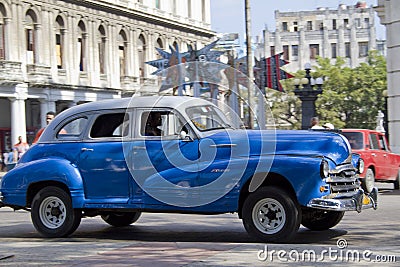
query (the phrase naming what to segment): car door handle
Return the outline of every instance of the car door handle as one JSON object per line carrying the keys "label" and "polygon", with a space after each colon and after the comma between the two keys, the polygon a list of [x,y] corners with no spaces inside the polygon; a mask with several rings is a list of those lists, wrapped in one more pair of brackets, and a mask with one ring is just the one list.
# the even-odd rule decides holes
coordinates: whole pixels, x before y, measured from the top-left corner
{"label": "car door handle", "polygon": [[371,156],[376,157],[376,154],[374,153],[372,153]]}
{"label": "car door handle", "polygon": [[235,147],[238,145],[236,144],[217,144],[213,145],[210,145],[210,147],[222,148],[226,148]]}
{"label": "car door handle", "polygon": [[81,150],[82,152],[89,151],[91,152],[95,150],[91,148],[81,148]]}
{"label": "car door handle", "polygon": [[133,150],[146,150],[146,146],[135,146],[134,145]]}
{"label": "car door handle", "polygon": [[382,155],[385,157],[387,157],[387,154]]}

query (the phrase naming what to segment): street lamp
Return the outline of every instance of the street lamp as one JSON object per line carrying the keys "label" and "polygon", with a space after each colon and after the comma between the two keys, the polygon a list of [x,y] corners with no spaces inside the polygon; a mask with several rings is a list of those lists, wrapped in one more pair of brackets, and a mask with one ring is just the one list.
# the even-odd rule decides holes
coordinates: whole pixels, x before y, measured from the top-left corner
{"label": "street lamp", "polygon": [[388,92],[386,88],[383,92],[384,102],[384,125],[385,133],[388,140],[389,138],[389,132],[388,115]]}
{"label": "street lamp", "polygon": [[302,102],[302,124],[301,128],[304,130],[310,128],[310,122],[312,117],[315,117],[316,112],[315,106],[315,102],[318,96],[318,95],[322,93],[322,89],[323,79],[319,77],[319,78],[315,79],[311,77],[310,73],[311,69],[311,64],[306,62],[305,67],[306,74],[304,78],[300,79],[294,79],[295,88],[294,92],[296,96],[298,96]]}

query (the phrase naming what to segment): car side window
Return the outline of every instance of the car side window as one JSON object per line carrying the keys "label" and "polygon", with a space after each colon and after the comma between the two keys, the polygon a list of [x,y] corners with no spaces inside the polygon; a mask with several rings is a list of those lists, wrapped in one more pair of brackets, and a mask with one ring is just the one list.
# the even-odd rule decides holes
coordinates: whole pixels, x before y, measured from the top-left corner
{"label": "car side window", "polygon": [[177,137],[182,130],[186,130],[186,134],[188,131],[184,125],[179,117],[174,113],[170,111],[162,110],[156,110],[154,111],[143,111],[140,117],[141,122],[140,133],[141,136],[148,136]]}
{"label": "car side window", "polygon": [[87,117],[80,117],[66,123],[58,132],[57,131],[56,137],[61,140],[76,140],[82,133],[86,127],[88,121]]}
{"label": "car side window", "polygon": [[383,135],[379,135],[379,141],[380,149],[383,150],[387,151],[390,149],[388,149],[386,141]]}
{"label": "car side window", "polygon": [[378,149],[380,149],[379,146],[378,140],[376,134],[372,133],[370,135],[369,133],[370,149],[380,150]]}
{"label": "car side window", "polygon": [[126,113],[112,113],[108,114],[103,114],[97,117],[90,131],[90,138],[97,138],[120,137],[126,137],[129,133],[129,115]]}

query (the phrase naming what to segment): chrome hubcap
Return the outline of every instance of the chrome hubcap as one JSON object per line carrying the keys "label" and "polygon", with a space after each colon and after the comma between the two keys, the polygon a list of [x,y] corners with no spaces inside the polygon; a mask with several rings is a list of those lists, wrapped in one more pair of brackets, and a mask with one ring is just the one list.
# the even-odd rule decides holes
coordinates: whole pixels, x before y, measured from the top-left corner
{"label": "chrome hubcap", "polygon": [[253,209],[252,214],[252,219],[256,228],[260,231],[266,234],[274,234],[280,231],[284,226],[286,219],[286,215],[283,206],[277,200],[270,198],[266,198],[257,202]]}
{"label": "chrome hubcap", "polygon": [[66,216],[66,209],[64,204],[59,198],[52,196],[44,199],[39,208],[39,214],[41,222],[48,228],[53,229],[59,228],[65,222]]}

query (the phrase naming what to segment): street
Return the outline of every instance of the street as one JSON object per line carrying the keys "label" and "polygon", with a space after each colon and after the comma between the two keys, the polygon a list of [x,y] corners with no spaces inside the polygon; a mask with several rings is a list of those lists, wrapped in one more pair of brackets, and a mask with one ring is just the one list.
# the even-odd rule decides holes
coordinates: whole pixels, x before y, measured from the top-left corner
{"label": "street", "polygon": [[314,266],[317,262],[328,265],[336,265],[348,264],[361,266],[372,265],[383,262],[387,265],[395,266],[400,260],[400,192],[392,190],[392,184],[379,184],[380,189],[378,210],[365,210],[359,214],[355,212],[348,212],[340,224],[330,230],[320,232],[310,231],[301,227],[294,241],[289,244],[263,244],[248,235],[236,214],[210,215],[152,214],[146,212],[134,225],[123,228],[114,228],[102,221],[100,217],[84,218],[78,230],[69,238],[48,239],[40,237],[32,225],[29,212],[23,211],[14,211],[9,208],[0,208],[0,266],[52,266],[56,265],[71,266],[223,266],[265,266],[286,265],[291,262],[303,266]]}

